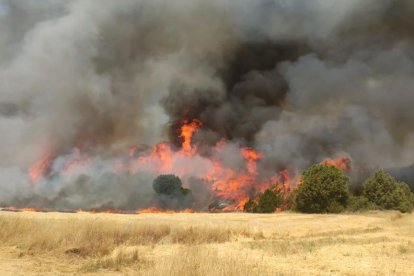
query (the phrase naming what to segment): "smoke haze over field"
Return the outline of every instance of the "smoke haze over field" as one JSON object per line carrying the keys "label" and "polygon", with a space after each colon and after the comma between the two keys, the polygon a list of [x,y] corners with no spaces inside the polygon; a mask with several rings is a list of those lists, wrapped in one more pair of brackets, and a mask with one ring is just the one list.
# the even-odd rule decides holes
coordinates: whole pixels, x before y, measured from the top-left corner
{"label": "smoke haze over field", "polygon": [[[229,142],[218,158],[230,167],[240,167],[240,157],[235,154],[239,146],[252,147],[265,154],[259,165],[260,174],[266,175],[285,169],[296,173],[326,158],[345,155],[352,159],[351,177],[354,184],[377,168],[392,168],[396,176],[400,174],[414,186],[414,172],[408,168],[414,163],[414,3],[409,0],[289,0],[227,1],[177,0],[173,1],[101,0],[60,1],[0,0],[0,205],[35,206],[64,209],[113,208],[122,209],[145,208],[153,203],[152,181],[156,174],[140,169],[133,174],[113,172],[111,168],[119,162],[119,154],[135,144],[142,148],[167,140],[179,148],[182,142],[179,132],[184,120],[198,119],[203,125],[192,140],[200,152],[200,156],[176,163],[193,169],[188,178],[197,178],[211,165],[201,157],[216,155],[212,147],[223,139]],[[49,171],[49,177],[33,185],[27,174],[30,166],[46,154],[51,154],[55,160]],[[58,171],[68,158],[93,161],[93,165],[59,177]],[[203,184],[191,180],[200,202],[209,202]]]}

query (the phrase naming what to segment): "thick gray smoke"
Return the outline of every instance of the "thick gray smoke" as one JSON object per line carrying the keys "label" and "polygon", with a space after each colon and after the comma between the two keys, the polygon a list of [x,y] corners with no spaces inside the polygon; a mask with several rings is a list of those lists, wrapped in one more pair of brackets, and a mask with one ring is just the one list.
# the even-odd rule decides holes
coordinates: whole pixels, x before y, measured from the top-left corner
{"label": "thick gray smoke", "polygon": [[[145,208],[154,202],[151,184],[156,175],[142,171],[133,174],[115,173],[109,169],[115,164],[118,154],[132,145],[151,145],[167,139],[177,146],[182,142],[177,132],[184,119],[199,119],[204,125],[194,139],[203,155],[211,155],[211,146],[224,138],[236,145],[252,146],[266,154],[259,167],[265,173],[273,173],[285,168],[298,172],[307,166],[344,153],[353,160],[352,176],[356,186],[362,177],[378,168],[391,168],[414,185],[413,173],[408,168],[414,163],[414,94],[412,90],[414,83],[414,3],[410,0],[263,0],[253,1],[151,0],[86,0],[70,1],[0,0],[0,205],[33,206],[62,209],[116,208],[121,209]],[[53,174],[54,167],[49,169],[49,178],[33,185],[27,175],[28,168],[48,152],[56,158],[55,165],[77,150],[88,153],[94,161],[87,171],[67,175],[63,178]]]}

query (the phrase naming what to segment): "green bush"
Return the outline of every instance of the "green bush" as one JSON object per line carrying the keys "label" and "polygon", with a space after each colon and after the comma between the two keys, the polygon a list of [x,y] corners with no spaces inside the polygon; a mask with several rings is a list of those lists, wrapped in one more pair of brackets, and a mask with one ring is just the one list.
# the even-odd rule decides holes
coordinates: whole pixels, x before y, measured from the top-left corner
{"label": "green bush", "polygon": [[369,200],[383,209],[392,210],[398,210],[402,212],[410,212],[413,210],[414,204],[413,194],[411,192],[409,187],[406,183],[402,182],[398,182],[395,178],[388,173],[383,170],[379,170],[381,171],[376,172],[373,177],[365,181],[363,185],[363,190],[362,194]]}
{"label": "green bush", "polygon": [[271,213],[275,212],[278,207],[280,207],[283,202],[283,197],[279,191],[275,190],[267,189],[264,193],[259,196],[259,199],[257,208],[257,212],[260,213]]}
{"label": "green bush", "polygon": [[247,212],[256,213],[258,209],[257,210],[258,206],[257,202],[251,199],[247,202],[246,202],[243,208],[244,211]]}
{"label": "green bush", "polygon": [[194,199],[193,195],[190,189],[183,188],[182,183],[179,177],[169,174],[171,175],[161,175],[154,179],[153,184],[153,188],[157,194],[157,199],[159,207],[163,209],[170,209],[179,210],[191,207],[193,203]]}
{"label": "green bush", "polygon": [[337,168],[332,166],[317,164],[304,171],[302,175],[302,184],[300,185],[295,193],[295,197],[294,201],[296,210],[307,213],[337,213],[343,211],[346,207],[349,196],[349,178],[344,173],[344,172]]}
{"label": "green bush", "polygon": [[181,182],[180,178],[174,175],[170,174],[171,175],[160,175],[156,178],[154,179],[153,184],[153,188],[158,194],[171,195],[178,193],[179,193],[182,186],[182,182]]}
{"label": "green bush", "polygon": [[275,212],[277,208],[281,206],[283,202],[283,196],[281,192],[279,190],[275,189],[268,189],[264,191],[264,192],[257,195],[256,200],[249,200],[244,206],[244,211],[248,212],[259,213],[271,213]]}
{"label": "green bush", "polygon": [[372,202],[367,198],[364,196],[350,196],[349,200],[348,201],[347,210],[354,212],[362,211],[366,211],[375,210],[379,208],[376,204]]}
{"label": "green bush", "polygon": [[284,210],[290,210],[294,209],[294,205],[295,205],[294,203],[295,197],[294,193],[293,193],[286,195],[283,202],[282,207]]}

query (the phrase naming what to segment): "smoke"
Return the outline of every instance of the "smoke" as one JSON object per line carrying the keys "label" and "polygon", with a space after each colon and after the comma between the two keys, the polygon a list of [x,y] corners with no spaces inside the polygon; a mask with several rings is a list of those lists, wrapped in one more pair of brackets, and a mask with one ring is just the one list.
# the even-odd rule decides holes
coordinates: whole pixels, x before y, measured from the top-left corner
{"label": "smoke", "polygon": [[[353,160],[352,185],[358,185],[362,177],[378,168],[409,168],[413,164],[414,142],[414,95],[411,91],[414,81],[414,25],[412,21],[414,5],[410,0],[316,0],[203,1],[183,0],[172,1],[94,0],[70,1],[50,0],[39,3],[29,0],[0,0],[0,205],[37,206],[48,208],[69,209],[111,208],[124,209],[144,208],[154,203],[151,184],[156,174],[142,170],[133,174],[115,173],[110,168],[119,162],[119,154],[132,145],[153,145],[166,139],[178,147],[182,142],[178,132],[184,120],[198,119],[203,125],[193,140],[203,156],[215,155],[211,147],[224,138],[230,142],[229,149],[219,158],[232,167],[240,167],[240,158],[231,147],[251,146],[265,153],[259,169],[261,174],[268,175],[283,169],[299,172],[308,166],[325,158],[345,154]],[[33,185],[27,175],[28,168],[48,152],[55,157],[54,166],[72,155],[75,149],[88,153],[94,165],[64,176],[53,174],[54,168],[50,168],[49,177]],[[197,179],[192,181],[201,203],[211,199]],[[199,160],[200,167],[189,178],[196,177],[211,164]],[[177,163],[183,166],[195,166],[184,161]],[[401,175],[410,176],[406,169],[402,169]],[[414,186],[413,177],[404,178]]]}

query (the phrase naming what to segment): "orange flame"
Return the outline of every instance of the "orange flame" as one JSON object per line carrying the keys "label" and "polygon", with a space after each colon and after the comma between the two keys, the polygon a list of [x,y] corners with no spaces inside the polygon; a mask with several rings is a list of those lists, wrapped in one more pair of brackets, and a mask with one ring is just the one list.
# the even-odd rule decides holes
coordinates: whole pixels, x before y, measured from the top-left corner
{"label": "orange flame", "polygon": [[345,172],[350,170],[351,168],[351,161],[348,157],[344,156],[341,156],[336,159],[326,159],[320,163],[323,165],[332,166],[333,166]]}
{"label": "orange flame", "polygon": [[251,148],[243,148],[240,150],[241,154],[247,163],[246,165],[248,173],[252,175],[256,175],[257,173],[257,167],[256,163],[262,158],[262,154],[258,152]]}
{"label": "orange flame", "polygon": [[29,176],[31,180],[33,183],[37,182],[43,178],[47,172],[53,159],[53,153],[51,152],[46,153],[41,159],[34,163],[29,169]]}
{"label": "orange flame", "polygon": [[25,208],[19,209],[23,212],[38,212],[42,210],[35,208],[31,207],[33,208]]}
{"label": "orange flame", "polygon": [[0,207],[1,212],[2,211],[17,212],[39,212],[43,211],[46,212],[46,210],[44,210],[34,207],[18,208],[14,206],[9,206],[7,207]]}
{"label": "orange flame", "polygon": [[298,180],[296,176],[296,179],[292,179],[290,175],[288,170],[285,169],[285,170],[280,171],[275,182],[277,187],[279,187],[282,191],[285,196],[292,194],[296,189],[298,186],[299,181]]}
{"label": "orange flame", "polygon": [[144,209],[140,209],[135,212],[137,214],[147,214],[152,213],[150,214],[159,213],[164,213],[168,214],[179,213],[191,213],[195,212],[191,209],[186,209],[177,211],[173,210],[165,210],[159,209],[155,207],[151,207]]}
{"label": "orange flame", "polygon": [[201,126],[201,122],[197,120],[193,120],[192,122],[183,124],[181,128],[181,136],[184,140],[182,144],[182,150],[183,154],[189,155],[193,155],[195,153],[195,149],[193,148],[191,144],[193,135]]}
{"label": "orange flame", "polygon": [[[221,210],[230,211],[242,210],[246,202],[256,194],[272,187],[282,192],[286,197],[292,194],[301,183],[300,175],[295,175],[286,169],[264,177],[258,170],[258,165],[265,155],[252,148],[246,147],[239,149],[239,159],[244,162],[242,166],[234,168],[223,163],[219,156],[226,150],[227,142],[223,139],[215,145],[213,152],[218,154],[208,157],[199,155],[197,146],[192,145],[193,136],[202,125],[200,121],[195,120],[190,122],[186,122],[182,125],[180,137],[184,139],[180,150],[176,150],[168,143],[160,143],[156,145],[148,152],[143,153],[138,147],[131,147],[128,152],[128,157],[116,162],[113,171],[121,173],[129,173],[133,174],[143,170],[156,174],[175,174],[181,177],[190,176],[194,169],[187,165],[192,163],[196,160],[201,160],[203,164],[207,164],[201,170],[197,170],[197,177],[204,181],[209,185],[212,195],[217,199],[224,200],[228,205]],[[53,160],[54,153],[50,152],[32,166],[29,171],[30,178],[35,182],[46,176]],[[86,165],[90,161],[88,157],[76,152],[63,166],[60,173],[64,173],[77,167]],[[344,171],[351,170],[351,162],[349,158],[342,156],[336,159],[326,159],[320,164],[334,166]],[[132,213],[170,213],[175,211],[157,209],[155,206],[150,208],[138,210]],[[98,211],[87,211],[77,210],[83,212],[93,213],[97,212],[118,213],[131,213],[114,210]],[[184,210],[178,212],[192,212],[192,210]]]}
{"label": "orange flame", "polygon": [[[174,154],[170,146],[166,143],[160,143],[155,146],[149,156],[143,156],[137,159],[138,165],[144,166],[146,165],[153,168],[157,168],[158,172],[162,173],[166,173],[170,171],[171,171],[172,165],[172,159]],[[135,172],[135,170],[132,171]]]}

